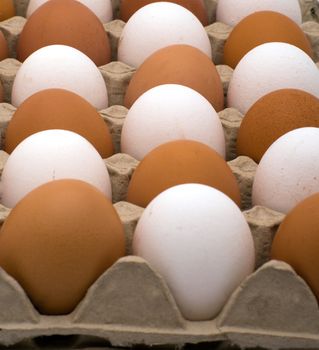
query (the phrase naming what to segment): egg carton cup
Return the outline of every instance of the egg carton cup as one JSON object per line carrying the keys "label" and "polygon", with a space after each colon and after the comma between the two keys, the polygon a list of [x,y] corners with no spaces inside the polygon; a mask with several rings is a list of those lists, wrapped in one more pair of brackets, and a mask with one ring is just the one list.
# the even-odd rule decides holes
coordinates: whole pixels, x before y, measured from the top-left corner
{"label": "egg carton cup", "polygon": [[130,346],[135,344],[156,345],[196,343],[203,342],[229,341],[243,347],[261,346],[271,349],[314,349],[319,347],[319,312],[316,300],[306,284],[286,263],[275,261],[268,262],[245,280],[232,294],[216,319],[209,321],[195,322],[184,320],[163,278],[143,259],[133,256],[127,256],[119,260],[92,285],[84,298],[71,314],[64,316],[45,316],[38,313],[19,284],[1,269],[0,272],[0,328],[0,343],[5,346],[17,344],[26,339],[55,335],[78,335],[74,342],[81,342],[81,336],[107,340],[114,346]]}

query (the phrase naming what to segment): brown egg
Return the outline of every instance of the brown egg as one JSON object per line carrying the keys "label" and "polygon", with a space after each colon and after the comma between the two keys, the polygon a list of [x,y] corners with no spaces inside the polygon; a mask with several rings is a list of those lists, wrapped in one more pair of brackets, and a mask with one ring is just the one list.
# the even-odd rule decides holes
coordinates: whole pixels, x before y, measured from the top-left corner
{"label": "brown egg", "polygon": [[0,3],[0,21],[3,21],[12,17],[15,16],[15,9],[13,0],[1,0]]}
{"label": "brown egg", "polygon": [[8,45],[6,40],[2,32],[0,30],[0,61],[4,60],[4,59],[8,58],[9,53],[8,50]]}
{"label": "brown egg", "polygon": [[55,44],[61,44],[73,47],[81,51],[94,61],[97,66],[100,66],[110,62],[111,54],[109,40],[102,24],[98,17],[84,5],[77,1],[73,0],[51,0],[39,7],[30,17],[26,23],[19,38],[17,48],[17,58],[22,62],[31,54],[42,47]]}
{"label": "brown egg", "polygon": [[43,185],[32,191],[16,205],[6,220],[0,232],[0,266],[18,281],[40,312],[46,314],[66,314],[72,311],[83,297],[92,283],[119,258],[123,256],[125,251],[125,241],[123,227],[118,215],[112,205],[101,192],[94,187],[84,182],[77,180],[56,180]]}
{"label": "brown egg", "polygon": [[304,91],[293,89],[282,89],[270,93],[259,99],[248,111],[243,119],[238,133],[237,142],[237,155],[245,155],[251,158],[258,163],[271,144],[281,136],[290,131],[298,128],[307,127],[319,127],[319,99],[312,95]]}
{"label": "brown egg", "polygon": [[256,12],[246,17],[235,26],[227,40],[224,49],[224,63],[234,69],[238,63],[245,54],[255,47],[264,43],[271,42],[283,42],[291,44],[300,48],[313,58],[313,54],[311,46],[307,38],[302,30],[293,20],[282,14],[271,11],[259,11],[261,12]]}
{"label": "brown egg", "polygon": [[81,97],[74,93],[63,89],[47,89],[39,92],[26,99],[19,107],[14,114],[9,124],[6,132],[4,149],[7,153],[11,153],[19,143],[32,134],[49,129],[60,129],[69,130],[78,133],[89,141],[97,150],[103,159],[113,155],[113,150],[112,139],[108,127],[94,107]]}
{"label": "brown egg", "polygon": [[[169,2],[175,3],[182,6],[186,8],[194,14],[201,22],[204,26],[208,26],[208,18],[206,8],[203,0],[166,0]],[[120,17],[123,21],[127,22],[132,15],[138,10],[144,6],[159,1],[157,0],[122,0],[120,6]]]}
{"label": "brown egg", "polygon": [[291,265],[295,270],[308,284],[319,301],[319,213],[319,194],[317,193],[307,198],[301,202],[293,209],[289,212],[280,226],[274,238],[271,254],[272,259],[281,260]]}
{"label": "brown egg", "polygon": [[203,53],[199,49],[186,45],[172,45],[159,50],[146,59],[133,76],[129,84],[126,92],[124,104],[129,109],[137,98],[150,89],[156,86],[164,84],[178,84],[187,86],[195,90],[204,96],[213,106],[217,112],[224,108],[224,100],[223,89],[220,77],[213,62]]}
{"label": "brown egg", "polygon": [[240,206],[241,202],[239,188],[236,179],[231,170],[223,158],[215,151],[206,145],[195,141],[181,140],[166,143],[156,148],[145,156],[134,172],[128,188],[127,201],[145,208],[152,199],[165,190],[178,184],[191,183],[199,183],[211,186],[223,192],[227,195]]}

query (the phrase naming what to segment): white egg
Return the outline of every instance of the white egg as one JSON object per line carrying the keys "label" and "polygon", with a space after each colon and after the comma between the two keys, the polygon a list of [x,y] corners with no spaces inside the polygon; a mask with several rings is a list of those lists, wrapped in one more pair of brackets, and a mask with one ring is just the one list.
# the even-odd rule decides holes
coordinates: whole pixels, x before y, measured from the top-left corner
{"label": "white egg", "polygon": [[102,74],[91,59],[77,49],[63,45],[50,45],[37,50],[26,59],[17,72],[12,89],[12,104],[17,107],[27,98],[39,91],[50,88],[62,88],[73,92],[81,96],[98,109],[105,109],[108,105],[108,100],[107,89]]}
{"label": "white egg", "polygon": [[140,9],[129,19],[124,28],[119,42],[118,55],[119,60],[131,66],[136,67],[140,66],[146,58],[161,48],[175,44],[187,44],[197,48],[206,54],[211,58],[211,45],[207,33],[202,25],[195,15],[185,8],[174,3],[164,2],[157,2],[145,6]]}
{"label": "white egg", "polygon": [[206,144],[215,150],[223,157],[225,157],[225,141],[223,128],[217,113],[209,102],[200,94],[194,90],[185,86],[174,84],[166,84],[152,88],[140,96],[131,107],[126,117],[123,127],[121,137],[121,150],[139,160],[143,159],[145,155],[158,146],[164,143],[175,140],[184,139],[194,140]]}
{"label": "white egg", "polygon": [[[113,16],[112,4],[111,0],[77,0],[87,7],[100,19],[102,23],[106,23],[112,20]],[[27,10],[26,17],[29,18],[35,10],[37,10],[41,5],[45,3],[50,0],[30,0]]]}
{"label": "white egg", "polygon": [[301,201],[314,193],[319,192],[319,128],[308,127],[293,130],[280,137],[271,145],[262,158],[258,166],[253,185],[252,198],[254,205],[261,205],[283,213],[287,213]]}
{"label": "white egg", "polygon": [[72,178],[85,181],[96,187],[110,199],[112,198],[111,185],[109,175],[103,160],[91,143],[81,136],[73,132],[64,130],[45,130],[32,135],[27,138],[19,144],[9,157],[4,167],[1,179],[1,203],[7,207],[14,207],[17,203],[22,198],[33,189],[47,182],[58,179]]}
{"label": "white egg", "polygon": [[217,5],[216,16],[216,20],[223,23],[233,26],[239,23],[242,19],[251,14],[258,11],[273,11],[281,13],[292,19],[294,21],[299,25],[302,23],[302,15],[300,5],[298,0],[218,0]]}
{"label": "white egg", "polygon": [[285,88],[293,88],[303,90],[319,98],[319,71],[317,67],[310,57],[302,50],[292,45],[286,43],[270,42],[256,47],[250,51],[240,60],[233,73],[229,86],[227,98],[228,106],[238,109],[241,113],[245,114],[252,105],[260,98],[273,91]]}
{"label": "white egg", "polygon": [[147,261],[166,281],[184,317],[190,320],[205,320],[214,318],[220,311],[231,294],[246,276],[253,272],[255,259],[255,253],[253,239],[248,225],[243,215],[238,207],[231,199],[221,192],[211,187],[198,184],[185,184],[170,188],[159,195],[149,204],[143,213],[137,225],[133,240],[133,252]]}

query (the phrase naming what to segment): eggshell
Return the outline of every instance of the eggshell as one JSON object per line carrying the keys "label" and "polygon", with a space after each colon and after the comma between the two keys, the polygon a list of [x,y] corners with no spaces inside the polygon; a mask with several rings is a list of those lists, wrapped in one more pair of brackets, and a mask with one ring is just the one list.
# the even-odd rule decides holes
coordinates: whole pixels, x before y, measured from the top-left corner
{"label": "eggshell", "polygon": [[5,136],[5,142],[4,149],[7,153],[11,153],[19,143],[29,136],[40,131],[51,129],[63,129],[72,131],[79,134],[88,140],[97,150],[103,159],[113,155],[113,148],[111,135],[108,127],[94,107],[81,97],[69,91],[61,89],[49,89],[43,90],[31,96],[23,102],[14,114],[8,125]]}
{"label": "eggshell", "polygon": [[204,28],[198,19],[192,13],[182,6],[168,2],[157,2],[145,6],[138,10],[129,20],[124,27],[120,40],[118,50],[118,60],[134,67],[139,67],[151,54],[164,47],[176,44],[186,44],[198,48],[211,59],[211,45],[207,34]]}
{"label": "eggshell", "polygon": [[0,21],[3,21],[10,18],[15,16],[15,9],[13,0],[1,0],[0,5]]}
{"label": "eggshell", "polygon": [[93,146],[83,137],[73,132],[65,130],[47,130],[36,133],[30,136],[21,142],[10,155],[3,169],[1,180],[1,200],[3,205],[10,208],[15,206],[24,196],[35,188],[47,182],[58,179],[71,178],[82,180],[91,184],[97,188],[106,196],[110,199],[112,198],[111,184],[108,172],[102,158]]}
{"label": "eggshell", "polygon": [[201,142],[216,150],[223,157],[225,157],[225,140],[223,128],[217,113],[212,106],[204,97],[194,90],[181,85],[171,84],[166,84],[155,87],[149,90],[137,99],[127,114],[122,130],[121,139],[121,150],[139,160],[156,147],[166,142],[181,139],[187,139]]}
{"label": "eggshell", "polygon": [[134,172],[128,187],[127,201],[145,208],[152,199],[165,190],[176,185],[187,183],[199,183],[211,186],[223,192],[227,195],[240,206],[241,202],[239,188],[235,177],[231,170],[223,158],[215,151],[206,145],[196,141],[184,140],[179,140],[166,143],[159,146],[146,155]]}
{"label": "eggshell", "polygon": [[107,107],[108,103],[108,98],[106,86],[102,75],[94,63],[88,57],[78,50],[68,46],[62,45],[51,45],[38,50],[28,57],[17,72],[12,89],[12,104],[17,107],[27,98],[37,92],[43,90],[50,88],[62,88],[73,92],[81,96],[98,109],[103,109]]}
{"label": "eggshell", "polygon": [[9,54],[8,49],[8,45],[6,40],[2,32],[0,30],[0,61],[4,60],[4,59],[8,58]]}
{"label": "eggshell", "polygon": [[125,254],[125,246],[124,231],[120,220],[110,201],[105,198],[102,193],[87,183],[76,180],[58,180],[42,185],[28,194],[11,212],[0,232],[0,266],[18,281],[40,312],[46,314],[66,314],[72,311],[83,297],[92,283],[119,258]]}
{"label": "eggshell", "polygon": [[319,96],[319,71],[315,64],[305,52],[292,45],[285,43],[272,42],[263,44],[256,47],[250,51],[243,57],[234,70],[229,86],[228,93],[228,106],[236,108],[243,114],[247,113],[248,109],[261,97],[273,91],[285,88],[293,88],[303,90],[317,97]]}
{"label": "eggshell", "polygon": [[220,77],[213,62],[204,54],[199,50],[193,47],[186,45],[173,45],[159,50],[148,58],[137,70],[130,82],[127,89],[124,103],[127,108],[131,107],[138,97],[148,90],[156,86],[164,84],[178,84],[187,86],[195,90],[205,97],[213,106],[217,113],[224,108],[224,98],[223,89]]}
{"label": "eggshell", "polygon": [[[208,26],[208,18],[204,2],[203,0],[168,0],[165,2],[172,2],[177,4],[186,8],[190,11],[199,19],[203,26]],[[127,22],[134,13],[141,8],[151,3],[158,2],[155,0],[122,0],[120,4],[120,17],[123,21]]]}
{"label": "eggshell", "polygon": [[[112,20],[113,16],[113,13],[112,4],[111,0],[76,0],[78,1],[89,8],[100,20],[102,23],[106,23]],[[43,4],[47,2],[49,0],[30,0],[27,10],[26,17],[29,18],[33,13],[35,11]]]}
{"label": "eggshell", "polygon": [[23,28],[18,40],[17,51],[17,58],[22,62],[34,52],[39,49],[48,45],[59,44],[67,45],[76,48],[91,58],[94,63],[99,66],[109,63],[111,58],[111,51],[108,37],[101,22],[86,6],[75,0],[51,0],[41,6],[27,21]]}
{"label": "eggshell", "polygon": [[133,252],[148,261],[154,269],[164,277],[184,317],[191,320],[205,320],[215,318],[230,295],[245,277],[253,272],[255,256],[254,245],[249,227],[242,213],[232,200],[218,190],[207,186],[196,184],[187,184],[170,188],[159,195],[150,203],[141,216],[135,231],[133,241]]}
{"label": "eggshell", "polygon": [[267,10],[281,13],[289,17],[299,25],[302,23],[302,16],[300,6],[298,0],[247,0],[243,1],[233,0],[218,0],[217,4],[216,15],[216,20],[227,24],[231,26],[234,26],[247,16],[255,12],[259,11],[263,11]]}
{"label": "eggshell", "polygon": [[319,226],[319,194],[316,193],[301,202],[289,212],[280,226],[274,238],[271,254],[272,259],[281,260],[286,262],[291,265],[300,276],[308,283],[318,300],[319,300],[319,234],[318,230]]}
{"label": "eggshell", "polygon": [[319,99],[308,93],[300,90],[292,89],[282,89],[270,93],[259,99],[249,110],[244,117],[238,132],[237,141],[237,155],[245,155],[251,158],[258,163],[263,155],[273,142],[286,133],[294,129],[311,126],[315,127],[319,127]]}
{"label": "eggshell", "polygon": [[294,130],[287,133],[279,138],[271,145],[262,158],[257,168],[254,180],[252,194],[253,205],[261,205],[283,213],[287,213],[295,206],[304,199],[314,193],[319,191],[319,153],[317,152],[319,145],[319,128],[308,127]]}
{"label": "eggshell", "polygon": [[239,22],[231,32],[225,44],[224,51],[224,63],[234,69],[244,55],[252,49],[257,46],[267,42],[285,42],[298,47],[313,58],[313,52],[309,41],[300,27],[292,20],[288,17],[279,13],[271,11],[261,11],[249,15]]}

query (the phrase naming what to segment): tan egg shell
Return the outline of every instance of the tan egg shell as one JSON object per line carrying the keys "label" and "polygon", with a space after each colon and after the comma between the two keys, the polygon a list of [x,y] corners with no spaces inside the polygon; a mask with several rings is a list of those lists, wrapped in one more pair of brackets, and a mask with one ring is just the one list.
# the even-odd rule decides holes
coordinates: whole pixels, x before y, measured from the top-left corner
{"label": "tan egg shell", "polygon": [[119,258],[124,255],[125,249],[124,231],[120,220],[110,201],[99,191],[87,183],[77,180],[56,180],[41,186],[31,192],[16,205],[5,222],[0,232],[0,266],[18,281],[40,312],[46,314],[65,314],[71,312],[83,297],[90,286],[99,276]]}
{"label": "tan egg shell", "polygon": [[273,242],[271,255],[273,259],[285,261],[292,266],[295,270],[310,286],[318,301],[319,301],[319,229],[319,194],[317,193],[307,198],[301,202],[293,209],[289,212],[277,231]]}
{"label": "tan egg shell", "polygon": [[[203,0],[167,0],[167,2],[172,2],[182,6],[186,8],[194,14],[201,22],[203,26],[208,25],[208,17],[206,11],[205,5]],[[122,0],[120,6],[120,17],[123,21],[127,22],[132,15],[138,10],[144,6],[159,1],[157,0]]]}
{"label": "tan egg shell", "polygon": [[109,63],[111,58],[110,42],[102,24],[96,15],[83,4],[74,0],[50,0],[37,9],[30,17],[26,23],[19,37],[17,49],[17,57],[22,62],[31,54],[42,47],[55,44],[67,45],[75,48],[81,51],[89,57],[98,66]]}
{"label": "tan egg shell", "polygon": [[198,183],[208,185],[222,191],[240,206],[240,194],[238,185],[235,177],[225,161],[219,154],[208,146],[196,141],[181,140],[166,143],[159,146],[145,156],[134,172],[128,188],[127,201],[145,208],[151,200],[160,193],[169,188],[179,184],[190,183]]}
{"label": "tan egg shell", "polygon": [[1,0],[0,3],[0,21],[3,21],[12,17],[15,16],[15,9],[13,0]]}
{"label": "tan egg shell", "polygon": [[146,59],[133,76],[127,89],[124,103],[127,108],[131,107],[138,97],[148,90],[156,86],[164,84],[178,84],[187,86],[195,90],[204,96],[213,106],[217,112],[224,108],[224,100],[223,89],[220,77],[213,62],[203,53],[199,49],[186,45],[173,45],[159,50]]}
{"label": "tan egg shell", "polygon": [[285,15],[271,11],[258,11],[246,17],[233,28],[225,44],[224,51],[224,63],[234,69],[244,55],[256,46],[269,42],[285,42],[298,47],[308,54],[309,56],[313,58],[313,54],[310,42],[305,35],[302,30],[295,22]]}
{"label": "tan egg shell", "polygon": [[290,131],[298,128],[311,126],[315,127],[319,127],[319,99],[312,95],[304,91],[295,89],[281,89],[270,93],[259,99],[248,111],[243,119],[238,133],[237,142],[237,154],[248,156],[258,163],[263,155],[272,143],[281,136]]}
{"label": "tan egg shell", "polygon": [[11,153],[19,143],[29,136],[37,132],[50,129],[60,129],[69,130],[78,133],[92,143],[103,159],[113,155],[113,150],[112,139],[108,127],[94,107],[81,97],[74,93],[63,89],[47,89],[39,92],[33,95],[23,102],[14,114],[8,126],[6,133],[4,150],[8,153]]}

